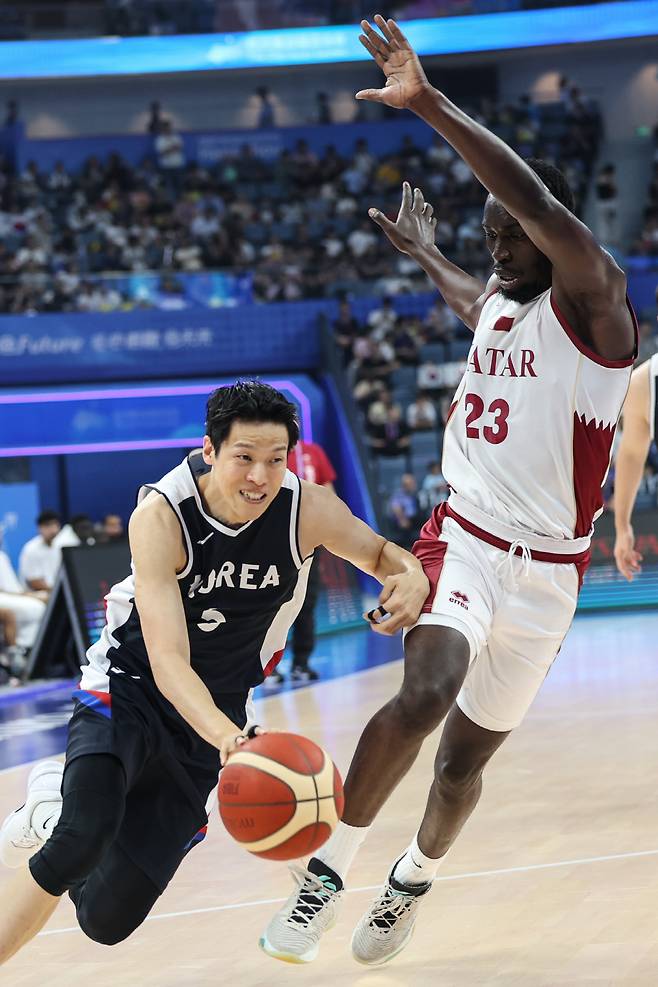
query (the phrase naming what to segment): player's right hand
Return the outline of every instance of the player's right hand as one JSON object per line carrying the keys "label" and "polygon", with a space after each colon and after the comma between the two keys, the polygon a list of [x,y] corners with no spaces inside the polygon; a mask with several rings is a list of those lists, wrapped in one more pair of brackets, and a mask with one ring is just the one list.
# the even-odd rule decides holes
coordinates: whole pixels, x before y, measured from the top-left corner
{"label": "player's right hand", "polygon": [[618,570],[628,581],[632,581],[635,575],[641,573],[641,564],[643,557],[635,548],[635,538],[633,528],[629,525],[627,529],[617,533],[614,549],[614,554],[615,560]]}
{"label": "player's right hand", "polygon": [[359,35],[359,40],[382,70],[386,78],[385,87],[378,89],[367,89],[357,92],[355,98],[379,102],[400,109],[410,106],[430,88],[428,81],[417,55],[394,20],[385,18],[378,14],[373,17],[379,32],[366,20],[360,21],[363,34]]}
{"label": "player's right hand", "polygon": [[417,188],[412,192],[410,184],[405,181],[402,187],[402,196],[400,208],[396,221],[392,222],[381,212],[373,207],[369,211],[369,217],[380,226],[393,245],[402,253],[413,254],[417,248],[429,248],[434,247],[436,219],[433,215],[433,206],[425,201],[422,191]]}

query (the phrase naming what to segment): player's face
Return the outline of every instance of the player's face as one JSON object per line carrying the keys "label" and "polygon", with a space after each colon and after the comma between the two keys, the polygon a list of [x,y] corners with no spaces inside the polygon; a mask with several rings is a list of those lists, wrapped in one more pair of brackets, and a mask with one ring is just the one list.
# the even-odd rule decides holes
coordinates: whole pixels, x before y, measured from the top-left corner
{"label": "player's face", "polygon": [[520,225],[497,200],[489,196],[485,205],[482,225],[487,245],[494,262],[494,271],[497,275],[501,293],[505,298],[522,303],[528,302],[550,287],[552,279],[552,266],[547,257],[533,244]]}
{"label": "player's face", "polygon": [[215,454],[208,436],[204,437],[204,458],[213,468],[205,493],[212,511],[229,523],[245,523],[262,515],[281,488],[287,464],[288,436],[286,427],[276,423],[234,421],[228,436]]}

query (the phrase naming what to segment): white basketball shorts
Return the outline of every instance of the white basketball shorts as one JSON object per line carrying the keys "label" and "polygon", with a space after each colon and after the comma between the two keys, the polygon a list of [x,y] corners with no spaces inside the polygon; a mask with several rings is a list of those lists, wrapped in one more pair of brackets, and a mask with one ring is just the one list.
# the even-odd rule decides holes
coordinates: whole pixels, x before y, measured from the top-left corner
{"label": "white basketball shorts", "polygon": [[461,630],[470,645],[470,666],[456,702],[467,717],[486,730],[508,732],[520,724],[555,659],[574,616],[580,584],[589,560],[589,551],[570,556],[534,551],[521,541],[508,542],[476,527],[458,516],[446,502],[436,509],[413,548],[430,582],[431,589],[416,626],[439,625]]}

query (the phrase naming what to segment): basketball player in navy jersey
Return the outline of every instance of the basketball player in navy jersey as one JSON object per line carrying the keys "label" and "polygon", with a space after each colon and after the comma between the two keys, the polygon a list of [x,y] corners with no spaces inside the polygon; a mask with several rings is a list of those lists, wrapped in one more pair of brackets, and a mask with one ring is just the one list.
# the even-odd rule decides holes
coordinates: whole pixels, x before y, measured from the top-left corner
{"label": "basketball player in navy jersey", "polygon": [[588,563],[592,527],[603,506],[601,490],[609,465],[612,441],[637,350],[637,330],[627,298],[625,274],[572,212],[572,195],[562,173],[545,162],[524,162],[515,152],[430,85],[417,56],[395,22],[376,15],[376,28],[363,20],[361,41],[387,78],[384,88],[363,90],[356,97],[412,111],[444,137],[488,192],[481,226],[494,266],[487,285],[450,263],[434,245],[433,208],[405,184],[401,211],[395,223],[373,208],[369,214],[399,250],[414,258],[427,272],[447,302],[474,335],[464,375],[456,392],[444,434],[442,471],[450,488],[450,498],[434,510],[412,551],[422,560],[432,588],[417,624],[405,637],[404,679],[399,692],[374,715],[362,733],[346,779],[343,820],[308,865],[304,878],[265,930],[259,944],[271,957],[292,962],[309,962],[317,956],[321,935],[334,924],[350,866],[376,815],[415,760],[425,739],[446,717],[420,828],[390,867],[382,888],[353,931],[352,954],[359,963],[375,966],[389,961],[406,946],[441,862],[478,803],[487,762],[524,717],[558,653],[574,616],[582,574]]}
{"label": "basketball player in navy jersey", "polygon": [[129,529],[134,573],[112,588],[107,598],[107,622],[100,640],[89,649],[70,724],[65,764],[47,760],[31,771],[25,805],[7,818],[0,833],[0,854],[5,863],[22,869],[5,893],[0,926],[0,962],[4,962],[41,929],[66,891],[75,904],[80,927],[92,940],[109,945],[123,941],[143,922],[190,849],[205,836],[207,799],[217,782],[219,768],[255,727],[247,729],[249,694],[280,661],[289,629],[301,607],[315,548],[321,544],[383,582],[379,613],[389,617],[373,629],[387,635],[416,622],[429,584],[417,559],[373,532],[329,490],[300,480],[286,468],[287,455],[300,436],[294,407],[279,391],[254,380],[217,389],[209,398],[203,451],[191,455],[157,483],[143,487]]}

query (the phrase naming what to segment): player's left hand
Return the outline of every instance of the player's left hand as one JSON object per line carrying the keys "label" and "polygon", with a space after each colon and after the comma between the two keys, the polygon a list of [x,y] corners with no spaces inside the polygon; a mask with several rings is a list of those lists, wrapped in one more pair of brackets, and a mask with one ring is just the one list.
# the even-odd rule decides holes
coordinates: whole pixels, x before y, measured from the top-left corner
{"label": "player's left hand", "polygon": [[380,607],[362,615],[368,621],[373,631],[390,637],[402,628],[414,625],[417,621],[430,589],[429,582],[424,572],[420,569],[387,576],[385,580],[379,598]]}
{"label": "player's left hand", "polygon": [[393,245],[401,252],[412,255],[417,248],[434,248],[436,220],[433,216],[433,206],[425,201],[422,191],[416,188],[412,194],[410,183],[403,181],[401,204],[396,221],[392,222],[381,211],[374,208],[369,209],[369,217],[380,226]]}
{"label": "player's left hand", "polygon": [[429,88],[429,83],[415,52],[394,20],[385,18],[378,14],[373,18],[381,34],[376,31],[367,20],[361,20],[362,33],[359,37],[360,41],[384,73],[386,80],[384,88],[362,90],[356,93],[356,99],[363,99],[382,103],[398,109],[410,108],[413,102]]}

